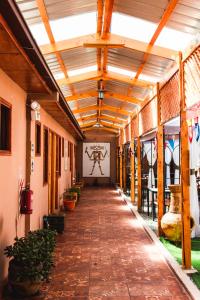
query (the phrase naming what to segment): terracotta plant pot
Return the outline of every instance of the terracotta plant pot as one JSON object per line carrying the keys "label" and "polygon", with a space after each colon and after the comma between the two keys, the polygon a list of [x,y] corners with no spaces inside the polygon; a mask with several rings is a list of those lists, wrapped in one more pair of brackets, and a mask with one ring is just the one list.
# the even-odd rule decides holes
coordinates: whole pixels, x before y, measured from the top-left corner
{"label": "terracotta plant pot", "polygon": [[63,201],[63,205],[65,209],[70,211],[74,210],[76,202],[76,199],[64,199]]}

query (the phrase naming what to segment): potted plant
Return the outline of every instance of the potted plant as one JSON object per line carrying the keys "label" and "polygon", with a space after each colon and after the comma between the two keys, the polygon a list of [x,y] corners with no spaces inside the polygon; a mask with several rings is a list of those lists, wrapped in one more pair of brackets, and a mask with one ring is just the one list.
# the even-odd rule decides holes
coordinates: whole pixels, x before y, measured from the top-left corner
{"label": "potted plant", "polygon": [[77,199],[79,200],[80,199],[80,195],[81,191],[80,193],[80,187],[75,185],[70,188],[69,189],[69,193],[77,193]]}
{"label": "potted plant", "polygon": [[66,190],[63,194],[63,205],[66,210],[72,211],[75,207],[75,205],[77,201],[77,193],[72,191],[68,191]]}
{"label": "potted plant", "polygon": [[9,285],[11,286],[13,293],[23,297],[26,296],[30,296],[34,295],[38,292],[42,282],[48,278],[51,269],[53,265],[53,250],[54,250],[56,241],[55,240],[56,232],[48,229],[40,229],[42,230],[30,231],[26,237],[18,238],[16,236],[14,244],[6,247],[4,251],[5,255],[11,259],[9,263],[8,278]]}

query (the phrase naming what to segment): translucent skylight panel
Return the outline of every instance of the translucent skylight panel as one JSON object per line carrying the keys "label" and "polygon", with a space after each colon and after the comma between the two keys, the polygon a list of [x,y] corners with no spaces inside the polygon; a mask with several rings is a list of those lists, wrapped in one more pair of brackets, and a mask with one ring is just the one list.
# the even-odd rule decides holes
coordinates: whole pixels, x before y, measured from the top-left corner
{"label": "translucent skylight panel", "polygon": [[113,13],[112,17],[111,32],[115,34],[119,35],[138,40],[145,42],[149,42],[156,29],[157,25],[151,22],[130,16],[118,13]]}
{"label": "translucent skylight panel", "polygon": [[116,67],[115,67],[108,65],[107,70],[108,68],[108,72],[109,71],[123,75],[131,77],[134,77],[136,73],[128,70]]}
{"label": "translucent skylight panel", "polygon": [[[113,13],[112,20],[111,28],[111,32],[118,35],[145,42],[149,43],[151,39],[157,28],[158,24],[148,21],[134,17],[123,14],[117,13]],[[194,36],[190,34],[166,27],[164,27],[156,41],[155,45],[156,45],[176,50],[183,50],[188,47],[192,40],[193,40]]]}
{"label": "translucent skylight panel", "polygon": [[68,17],[51,21],[50,23],[55,40],[58,41],[66,39],[69,39],[81,36],[90,34],[95,33],[96,23],[96,12],[92,12],[83,14],[77,15],[75,15]]}
{"label": "translucent skylight panel", "polygon": [[59,72],[61,73],[55,73],[54,76],[56,80],[63,79],[65,76],[63,72]]}
{"label": "translucent skylight panel", "polygon": [[161,32],[155,44],[156,45],[172,49],[179,51],[186,49],[192,40],[193,40],[194,36],[188,33],[182,32],[166,27],[165,26]]}
{"label": "translucent skylight panel", "polygon": [[48,44],[50,43],[45,27],[43,24],[44,23],[38,23],[34,25],[31,25],[30,27],[31,33],[32,33],[36,41],[39,46],[41,45]]}
{"label": "translucent skylight panel", "polygon": [[139,79],[141,80],[148,81],[154,83],[159,82],[160,81],[160,77],[156,77],[150,76],[144,74],[140,74]]}
{"label": "translucent skylight panel", "polygon": [[69,77],[83,74],[89,72],[93,71],[97,71],[97,65],[92,65],[94,66],[89,66],[84,68],[76,69],[77,70],[68,71],[68,75]]}

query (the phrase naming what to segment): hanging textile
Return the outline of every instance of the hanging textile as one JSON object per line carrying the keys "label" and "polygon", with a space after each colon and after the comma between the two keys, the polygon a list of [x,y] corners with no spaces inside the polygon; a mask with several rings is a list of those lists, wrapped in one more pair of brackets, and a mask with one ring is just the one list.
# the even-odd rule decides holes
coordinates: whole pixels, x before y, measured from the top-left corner
{"label": "hanging textile", "polygon": [[165,177],[165,183],[167,187],[171,184],[170,166],[170,165],[172,158],[172,152],[170,148],[169,141],[167,141],[165,148],[165,163],[166,167],[165,170],[166,168]]}
{"label": "hanging textile", "polygon": [[174,142],[173,159],[175,166],[174,180],[174,184],[179,184],[180,182],[180,154],[179,139],[176,139]]}
{"label": "hanging textile", "polygon": [[[189,138],[190,144],[189,142],[190,150],[190,212],[195,222],[195,225],[192,231],[191,236],[191,237],[195,237],[200,236],[199,216],[199,205],[197,187],[195,172],[195,171],[199,166],[200,146],[200,142],[196,140],[195,136],[195,132],[193,132],[193,136],[192,140],[190,139]],[[192,127],[193,131],[195,131],[195,127],[193,125]]]}
{"label": "hanging textile", "polygon": [[151,141],[144,143],[144,150],[146,154],[148,162],[149,167],[148,182],[148,188],[156,187],[155,186],[155,179],[153,167],[155,163],[157,158],[157,154],[155,144]]}

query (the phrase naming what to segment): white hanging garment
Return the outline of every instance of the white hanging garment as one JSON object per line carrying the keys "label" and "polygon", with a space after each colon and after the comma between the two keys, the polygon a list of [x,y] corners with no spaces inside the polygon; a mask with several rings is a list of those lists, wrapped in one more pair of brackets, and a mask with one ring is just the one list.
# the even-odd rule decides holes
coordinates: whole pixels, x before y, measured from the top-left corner
{"label": "white hanging garment", "polygon": [[166,170],[165,175],[166,186],[168,187],[171,183],[170,167],[170,163],[172,159],[172,151],[171,151],[169,146],[167,145],[166,144],[165,151],[165,161],[166,167],[165,165],[166,169],[165,167]]}
{"label": "white hanging garment", "polygon": [[199,149],[200,145],[199,142],[196,141],[194,134],[193,135],[192,142],[190,143],[189,141],[190,151],[190,213],[193,218],[195,222],[195,225],[192,231],[191,236],[193,238],[199,236],[200,236],[199,216],[199,205],[197,188],[195,172],[198,162]]}
{"label": "white hanging garment", "polygon": [[155,146],[153,142],[148,143],[150,144],[150,145],[149,149],[147,153],[147,158],[149,166],[149,170],[148,183],[148,188],[156,187],[155,186],[155,179],[153,167],[156,161],[157,155]]}
{"label": "white hanging garment", "polygon": [[180,182],[179,178],[180,176],[180,172],[179,168],[180,164],[180,160],[179,139],[176,139],[174,143],[173,158],[175,166],[174,182],[174,184],[179,184]]}

